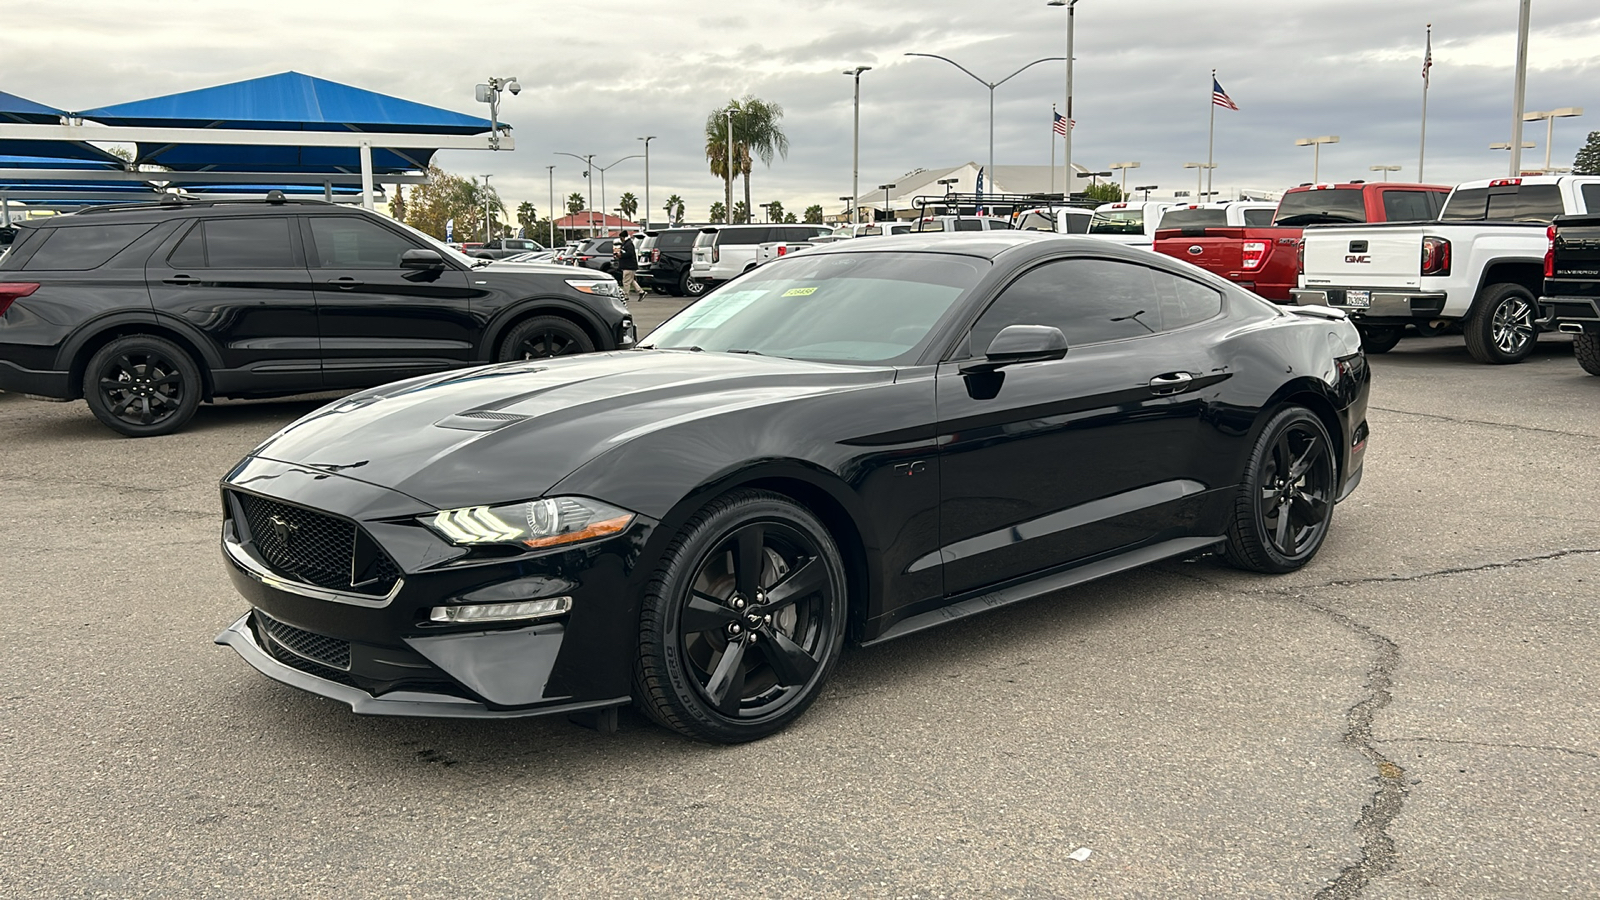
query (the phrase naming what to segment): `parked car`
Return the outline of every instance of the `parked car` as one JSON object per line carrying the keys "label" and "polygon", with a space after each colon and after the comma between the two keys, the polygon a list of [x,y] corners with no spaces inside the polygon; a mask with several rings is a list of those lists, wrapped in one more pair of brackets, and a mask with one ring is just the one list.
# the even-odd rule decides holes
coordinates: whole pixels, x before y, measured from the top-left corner
{"label": "parked car", "polygon": [[693,247],[691,277],[707,289],[726,281],[756,266],[758,245],[772,241],[806,241],[813,237],[831,233],[832,229],[822,225],[729,225],[703,228]]}
{"label": "parked car", "polygon": [[1056,206],[1020,210],[1013,216],[1013,227],[1019,230],[1051,232],[1062,234],[1087,234],[1094,215],[1093,210],[1078,207]]}
{"label": "parked car", "polygon": [[1450,188],[1443,185],[1356,182],[1351,183],[1302,185],[1287,190],[1267,224],[1249,221],[1248,216],[1261,214],[1259,209],[1239,213],[1234,222],[1211,224],[1194,222],[1187,206],[1174,207],[1164,215],[1152,249],[1192,263],[1277,302],[1292,303],[1291,291],[1298,286],[1300,243],[1305,226],[1392,221],[1429,221],[1436,219]]}
{"label": "parked car", "polygon": [[1088,236],[1124,245],[1148,248],[1152,246],[1157,226],[1163,214],[1176,203],[1152,201],[1139,202],[1129,200],[1103,204],[1095,208],[1087,232]]}
{"label": "parked car", "polygon": [[1538,334],[1537,299],[1543,288],[1548,225],[1558,216],[1600,211],[1600,176],[1535,176],[1467,182],[1450,193],[1437,222],[1323,226],[1305,230],[1302,284],[1292,292],[1298,303],[1333,306],[1344,310],[1354,319],[1369,353],[1387,352],[1400,341],[1406,324],[1419,323],[1436,327],[1454,323],[1461,326],[1469,354],[1479,362],[1494,364],[1518,363],[1532,353]]}
{"label": "parked car", "polygon": [[852,239],[858,237],[869,237],[910,233],[913,229],[913,223],[907,222],[875,222],[873,223],[859,223],[843,226],[835,230],[832,235],[835,239]]}
{"label": "parked car", "polygon": [[361,388],[419,374],[496,361],[631,347],[635,327],[614,281],[547,266],[513,266],[466,258],[440,242],[378,214],[309,200],[289,201],[273,191],[266,201],[165,202],[100,207],[26,224],[12,253],[0,261],[0,390],[63,400],[83,397],[99,421],[126,436],[166,435],[184,426],[201,402],[220,397],[265,396]]}
{"label": "parked car", "polygon": [[567,260],[567,264],[596,270],[611,275],[616,276],[615,261],[613,254],[615,239],[610,237],[588,239],[575,249],[571,257]]}
{"label": "parked car", "polygon": [[809,247],[816,246],[816,242],[810,241],[803,241],[791,242],[779,241],[760,244],[757,250],[757,266],[763,265],[777,259]]}
{"label": "parked car", "polygon": [[1575,356],[1581,367],[1591,375],[1600,375],[1600,195],[1600,185],[1586,185],[1580,189],[1588,207],[1597,211],[1586,216],[1558,216],[1548,230],[1543,287],[1539,300],[1541,328],[1573,336]]}
{"label": "parked car", "polygon": [[478,258],[495,259],[502,259],[521,254],[545,250],[542,244],[530,239],[510,238],[489,241],[469,251],[468,255]]}
{"label": "parked car", "polygon": [[499,260],[508,263],[520,263],[553,262],[556,250],[543,250],[518,254]]}
{"label": "parked car", "polygon": [[697,297],[704,292],[704,284],[691,278],[694,242],[701,228],[668,228],[647,233],[645,243],[641,246],[640,267],[636,276],[641,286],[657,292],[692,297]]}
{"label": "parked car", "polygon": [[920,217],[912,225],[909,233],[970,232],[1004,230],[1013,230],[1013,225],[1009,219],[996,216],[975,216],[938,215]]}
{"label": "parked car", "polygon": [[[1176,260],[1080,238],[1013,233],[846,241],[813,248],[741,276],[738,290],[710,293],[655,330],[640,350],[429,376],[353,395],[285,428],[253,451],[223,479],[225,568],[249,609],[217,638],[264,675],[367,713],[498,718],[609,709],[632,702],[662,725],[703,741],[737,743],[780,731],[818,699],[847,639],[872,645],[1164,559],[1218,552],[1244,570],[1284,574],[1312,561],[1363,470],[1370,375],[1354,328],[1337,310],[1280,307]],[[291,535],[333,535],[313,548]]]}
{"label": "parked car", "polygon": [[583,245],[584,241],[567,241],[561,247],[557,249],[552,261],[558,264],[569,264],[574,253]]}

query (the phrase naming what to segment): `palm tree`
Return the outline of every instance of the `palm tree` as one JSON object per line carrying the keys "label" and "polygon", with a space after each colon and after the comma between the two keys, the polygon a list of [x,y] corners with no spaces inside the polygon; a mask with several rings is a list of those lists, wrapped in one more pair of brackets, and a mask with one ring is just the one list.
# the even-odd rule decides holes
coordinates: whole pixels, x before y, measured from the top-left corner
{"label": "palm tree", "polygon": [[675,225],[681,225],[683,221],[685,210],[685,202],[679,195],[673,194],[666,202],[665,209],[669,222]]}
{"label": "palm tree", "polygon": [[576,214],[583,211],[585,207],[585,200],[582,194],[578,192],[574,192],[566,197],[566,207],[569,214]]}
{"label": "palm tree", "polygon": [[768,205],[768,217],[771,222],[780,224],[784,222],[785,209],[781,201],[771,201]]}
{"label": "palm tree", "polygon": [[[740,101],[730,101],[727,105],[715,110],[708,116],[705,129],[706,143],[706,154],[711,174],[725,181],[725,209],[733,205],[732,181],[737,175],[748,170],[750,164],[749,149],[740,138],[738,121],[741,114]],[[735,123],[733,172],[729,172],[728,111],[733,110]]]}
{"label": "palm tree", "polygon": [[531,236],[537,221],[536,209],[530,201],[524,201],[518,205],[516,217],[519,224],[523,230],[523,234]]}
{"label": "palm tree", "polygon": [[712,204],[709,210],[709,221],[715,223],[723,223],[726,219],[726,206],[720,201]]}
{"label": "palm tree", "polygon": [[732,218],[732,223],[750,223],[749,209],[745,202],[741,200],[734,206]]}
{"label": "palm tree", "polygon": [[639,204],[638,198],[631,192],[626,192],[620,197],[618,202],[624,216],[629,219],[633,219],[637,215]]}
{"label": "palm tree", "polygon": [[780,124],[784,113],[780,104],[763,101],[751,95],[747,95],[738,103],[734,116],[734,125],[737,156],[743,158],[744,204],[746,209],[751,208],[750,163],[752,154],[769,167],[776,155],[786,159],[789,146],[787,138]]}
{"label": "palm tree", "polygon": [[804,224],[822,224],[824,212],[823,207],[817,203],[806,208],[804,212]]}

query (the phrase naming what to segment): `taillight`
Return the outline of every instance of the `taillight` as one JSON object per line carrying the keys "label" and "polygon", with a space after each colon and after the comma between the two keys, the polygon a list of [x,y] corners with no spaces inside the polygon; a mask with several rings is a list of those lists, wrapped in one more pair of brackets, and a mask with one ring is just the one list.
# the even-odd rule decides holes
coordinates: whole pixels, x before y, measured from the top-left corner
{"label": "taillight", "polygon": [[787,249],[786,245],[781,245],[777,247],[777,256],[782,256],[786,255]]}
{"label": "taillight", "polygon": [[659,263],[661,252],[659,249],[653,249],[651,253],[651,260],[652,264]]}
{"label": "taillight", "polygon": [[[1547,248],[1544,258],[1544,278],[1552,278],[1556,275],[1554,263],[1555,253],[1556,228],[1553,224],[1547,227]],[[3,301],[0,301],[0,311],[4,310]],[[0,286],[1,291],[4,286]]]}
{"label": "taillight", "polygon": [[1489,187],[1515,186],[1519,186],[1523,183],[1521,178],[1494,179],[1489,183]]}
{"label": "taillight", "polygon": [[711,250],[711,263],[717,263],[720,261],[720,246],[713,246]]}
{"label": "taillight", "polygon": [[1425,276],[1449,276],[1451,268],[1451,246],[1449,240],[1439,237],[1425,236],[1422,241],[1421,254],[1421,274]]}
{"label": "taillight", "polygon": [[1302,238],[1296,241],[1297,247],[1297,274],[1303,275],[1305,271],[1305,240]]}
{"label": "taillight", "polygon": [[1265,258],[1267,245],[1263,242],[1245,242],[1242,246],[1243,266],[1246,270],[1259,268]]}
{"label": "taillight", "polygon": [[31,295],[41,286],[37,283],[0,283],[0,314],[4,314],[15,300]]}

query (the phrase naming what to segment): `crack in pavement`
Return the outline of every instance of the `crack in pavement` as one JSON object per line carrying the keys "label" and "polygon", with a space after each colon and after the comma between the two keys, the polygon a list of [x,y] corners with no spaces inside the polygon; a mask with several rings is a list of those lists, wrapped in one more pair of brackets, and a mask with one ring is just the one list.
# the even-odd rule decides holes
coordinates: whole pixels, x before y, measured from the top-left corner
{"label": "crack in pavement", "polygon": [[1375,406],[1369,405],[1368,409],[1408,416],[1433,419],[1464,425],[1475,425],[1576,437],[1592,440],[1600,440],[1599,435],[1533,426],[1473,419]]}
{"label": "crack in pavement", "polygon": [[1432,743],[1496,749],[1511,749],[1541,752],[1555,752],[1594,759],[1600,759],[1600,753],[1553,745],[1528,745],[1524,744],[1447,739],[1430,737],[1407,737],[1380,740],[1379,743]]}

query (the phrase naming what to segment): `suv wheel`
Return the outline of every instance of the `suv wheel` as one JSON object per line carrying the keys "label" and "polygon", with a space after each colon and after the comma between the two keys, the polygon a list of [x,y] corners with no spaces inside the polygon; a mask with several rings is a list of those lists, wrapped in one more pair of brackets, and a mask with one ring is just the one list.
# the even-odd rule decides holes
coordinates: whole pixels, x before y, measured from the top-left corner
{"label": "suv wheel", "polygon": [[536,316],[513,327],[502,343],[498,358],[500,362],[571,355],[592,352],[595,348],[594,343],[581,328],[567,319],[556,316]]}
{"label": "suv wheel", "polygon": [[692,298],[697,298],[704,294],[706,290],[706,285],[702,282],[693,279],[688,271],[685,271],[680,280],[680,295]]}
{"label": "suv wheel", "polygon": [[131,335],[111,341],[91,356],[84,373],[84,396],[92,412],[103,424],[124,435],[132,437],[159,436],[175,432],[188,422],[198,408],[202,386],[199,368],[184,350],[170,341],[150,335]]}
{"label": "suv wheel", "polygon": [[1518,364],[1532,354],[1537,341],[1536,306],[1533,296],[1528,290],[1517,284],[1503,283],[1487,287],[1464,324],[1467,351],[1478,362],[1490,364]]}

